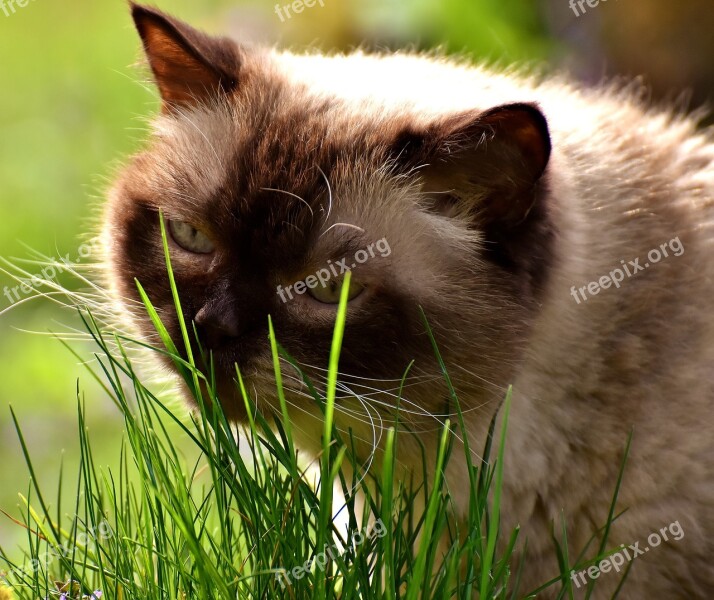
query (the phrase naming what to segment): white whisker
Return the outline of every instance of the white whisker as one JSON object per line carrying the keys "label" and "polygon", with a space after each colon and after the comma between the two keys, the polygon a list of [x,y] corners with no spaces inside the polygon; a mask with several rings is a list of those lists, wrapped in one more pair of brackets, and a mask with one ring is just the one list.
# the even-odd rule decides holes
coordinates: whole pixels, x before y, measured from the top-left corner
{"label": "white whisker", "polygon": [[327,185],[328,191],[328,209],[327,213],[325,217],[325,223],[327,223],[329,219],[331,213],[333,200],[331,186],[328,179],[326,175],[318,164],[317,169],[319,170]]}
{"label": "white whisker", "polygon": [[312,208],[308,202],[303,198],[293,193],[283,190],[272,188],[265,187],[260,189],[266,191],[271,191],[288,195],[297,199],[303,203],[307,207],[310,212],[313,219],[314,219],[314,212]]}

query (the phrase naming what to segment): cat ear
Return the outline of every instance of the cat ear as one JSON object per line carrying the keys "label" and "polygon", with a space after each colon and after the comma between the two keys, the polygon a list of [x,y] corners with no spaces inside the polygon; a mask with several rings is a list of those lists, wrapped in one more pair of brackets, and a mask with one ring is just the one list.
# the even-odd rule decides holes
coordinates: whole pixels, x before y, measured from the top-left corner
{"label": "cat ear", "polygon": [[170,17],[155,9],[132,3],[131,8],[134,21],[142,40],[145,51],[166,111],[174,107],[182,107],[195,105],[221,93],[229,93],[236,88],[240,63],[237,45],[229,39],[211,37],[174,18]]}
{"label": "cat ear", "polygon": [[492,228],[505,229],[518,225],[526,219],[537,200],[540,183],[550,158],[551,144],[547,121],[538,108],[530,104],[511,104],[497,107],[484,112],[468,113],[449,118],[432,126],[425,132],[410,132],[403,135],[399,142],[401,157],[418,169],[431,208],[445,214],[469,218],[481,225]]}

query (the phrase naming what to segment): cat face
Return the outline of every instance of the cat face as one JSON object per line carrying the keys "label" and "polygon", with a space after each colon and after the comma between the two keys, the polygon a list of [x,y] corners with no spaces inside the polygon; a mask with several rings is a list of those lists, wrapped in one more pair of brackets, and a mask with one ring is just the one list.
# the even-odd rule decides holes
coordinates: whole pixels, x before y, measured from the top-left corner
{"label": "cat face", "polygon": [[[448,414],[447,394],[420,311],[426,313],[457,390],[477,403],[501,397],[522,349],[548,269],[550,238],[544,173],[551,152],[547,124],[537,107],[515,104],[426,119],[414,113],[378,111],[315,91],[285,73],[277,54],[204,35],[162,13],[135,5],[132,12],[164,104],[148,147],[131,161],[111,191],[105,218],[112,284],[137,328],[158,346],[150,320],[137,305],[136,278],[143,286],[179,349],[183,346],[165,267],[159,216],[165,220],[173,269],[186,322],[195,324],[202,346],[213,355],[219,397],[229,417],[240,420],[244,415],[235,381],[237,364],[259,408],[274,409],[275,383],[268,334],[268,314],[281,344],[299,363],[320,390],[324,380],[344,267],[353,271],[340,370],[343,375],[338,420],[366,422],[368,407],[387,415],[396,405],[400,378],[413,361],[404,392],[408,421],[434,424],[433,415]],[[308,438],[319,428],[319,413],[306,396],[292,366],[282,363],[288,399]]]}

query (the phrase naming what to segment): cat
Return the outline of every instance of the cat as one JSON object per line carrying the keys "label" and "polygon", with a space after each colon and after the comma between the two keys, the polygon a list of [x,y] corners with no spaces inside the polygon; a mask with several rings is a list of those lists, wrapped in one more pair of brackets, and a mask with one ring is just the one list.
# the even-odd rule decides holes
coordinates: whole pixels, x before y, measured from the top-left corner
{"label": "cat", "polygon": [[[433,455],[444,418],[455,415],[420,312],[423,308],[464,410],[471,447],[480,449],[510,383],[513,391],[506,450],[502,513],[504,532],[518,524],[528,542],[521,591],[559,575],[550,529],[565,516],[571,549],[581,549],[605,522],[630,431],[633,437],[617,508],[628,510],[614,522],[607,545],[629,551],[631,570],[622,590],[625,598],[705,598],[714,587],[714,314],[710,306],[713,291],[714,143],[693,117],[649,107],[634,86],[582,89],[564,79],[491,70],[444,57],[414,53],[296,54],[210,36],[153,8],[132,4],[132,12],[162,103],[148,146],[131,159],[111,189],[103,218],[109,285],[137,329],[152,340],[152,323],[138,306],[135,278],[141,281],[177,343],[180,337],[164,263],[158,211],[166,219],[172,262],[185,316],[214,355],[218,394],[229,417],[238,422],[246,416],[234,383],[236,363],[262,411],[278,410],[266,318],[270,314],[280,341],[318,385],[323,385],[344,266],[353,271],[340,369],[346,394],[338,402],[336,425],[355,430],[361,457],[373,453],[373,419],[392,420],[400,378],[413,360],[401,402],[403,419]],[[322,417],[286,365],[286,390],[298,446],[306,452],[319,452]],[[467,511],[465,460],[455,451],[445,478],[459,515]],[[594,598],[609,598],[621,580],[602,565],[595,571],[572,574],[576,597],[583,597],[585,578],[599,578]],[[406,434],[400,442],[404,475],[419,469],[417,444]]]}

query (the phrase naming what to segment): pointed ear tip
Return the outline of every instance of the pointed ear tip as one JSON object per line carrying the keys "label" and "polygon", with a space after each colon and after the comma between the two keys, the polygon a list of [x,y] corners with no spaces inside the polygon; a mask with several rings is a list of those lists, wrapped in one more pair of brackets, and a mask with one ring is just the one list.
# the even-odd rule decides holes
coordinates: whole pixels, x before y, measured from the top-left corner
{"label": "pointed ear tip", "polygon": [[528,112],[539,129],[549,137],[549,126],[548,121],[541,108],[538,104],[532,103],[534,104],[523,104],[522,107]]}
{"label": "pointed ear tip", "polygon": [[136,16],[146,11],[147,7],[132,0],[128,0],[128,5],[133,16],[137,17]]}
{"label": "pointed ear tip", "polygon": [[497,107],[490,111],[487,111],[487,117],[492,115],[499,119],[505,114],[515,115],[525,119],[529,122],[537,126],[542,131],[547,133],[549,128],[547,119],[543,113],[540,106],[536,103],[520,102]]}
{"label": "pointed ear tip", "polygon": [[525,106],[531,117],[531,121],[532,123],[538,131],[546,154],[546,161],[552,149],[552,142],[550,128],[547,118],[538,104],[526,104]]}
{"label": "pointed ear tip", "polygon": [[163,16],[159,10],[155,8],[129,0],[129,5],[132,17],[137,24],[144,19],[149,18],[158,18]]}
{"label": "pointed ear tip", "polygon": [[134,21],[137,25],[149,12],[147,7],[143,5],[137,3],[130,0],[128,4],[130,9],[131,15]]}
{"label": "pointed ear tip", "polygon": [[487,113],[486,120],[503,124],[517,132],[524,133],[531,132],[525,136],[531,143],[536,142],[541,145],[546,156],[550,154],[552,144],[551,139],[549,123],[540,106],[536,103],[521,102],[497,107]]}

